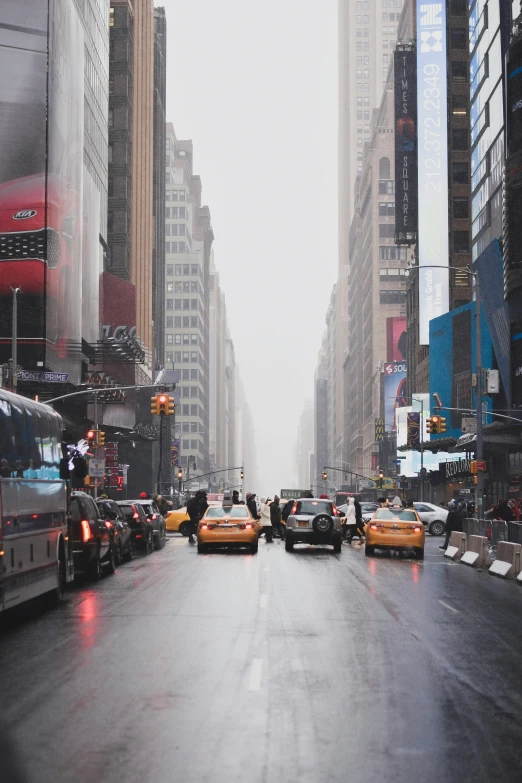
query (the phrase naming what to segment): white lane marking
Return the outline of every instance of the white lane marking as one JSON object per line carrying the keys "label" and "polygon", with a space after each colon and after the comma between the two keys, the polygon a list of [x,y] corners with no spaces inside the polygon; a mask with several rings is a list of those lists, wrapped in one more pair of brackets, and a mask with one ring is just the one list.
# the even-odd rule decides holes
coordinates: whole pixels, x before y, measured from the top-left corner
{"label": "white lane marking", "polygon": [[261,594],[260,599],[260,608],[264,609],[267,608],[268,604],[268,595],[266,594]]}
{"label": "white lane marking", "polygon": [[454,613],[459,613],[459,611],[443,601],[439,599],[438,598],[438,602],[442,605],[449,610]]}
{"label": "white lane marking", "polygon": [[258,658],[252,660],[252,663],[248,691],[260,691],[261,687],[262,672],[262,668],[263,660]]}

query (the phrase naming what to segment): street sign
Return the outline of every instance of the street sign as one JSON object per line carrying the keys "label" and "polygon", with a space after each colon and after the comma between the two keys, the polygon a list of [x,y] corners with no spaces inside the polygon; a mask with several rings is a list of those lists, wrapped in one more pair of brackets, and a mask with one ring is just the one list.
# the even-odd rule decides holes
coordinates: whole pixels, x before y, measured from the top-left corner
{"label": "street sign", "polygon": [[385,423],[383,418],[375,418],[375,440],[376,442],[383,439],[385,434]]}
{"label": "street sign", "polygon": [[310,490],[308,489],[282,489],[280,493],[280,498],[287,500],[301,498],[305,496]]}
{"label": "street sign", "polygon": [[32,381],[56,383],[67,383],[69,376],[67,373],[58,373],[38,371],[34,371],[20,370],[17,374],[17,379],[24,381]]}
{"label": "street sign", "polygon": [[480,461],[476,461],[476,467],[477,471],[486,471],[487,468],[485,459]]}
{"label": "street sign", "polygon": [[103,478],[105,474],[105,460],[101,459],[97,459],[91,458],[89,461],[89,476],[96,478]]}
{"label": "street sign", "polygon": [[462,432],[465,433],[476,434],[476,421],[477,423],[476,417],[462,417]]}

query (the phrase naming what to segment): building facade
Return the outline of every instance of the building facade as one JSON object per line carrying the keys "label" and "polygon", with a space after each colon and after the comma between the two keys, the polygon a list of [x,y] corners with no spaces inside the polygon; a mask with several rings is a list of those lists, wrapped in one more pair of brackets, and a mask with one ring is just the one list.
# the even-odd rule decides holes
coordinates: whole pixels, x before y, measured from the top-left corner
{"label": "building facade", "polygon": [[201,205],[201,179],[192,172],[193,150],[191,141],[178,141],[172,124],[168,122],[166,136],[166,170],[165,281],[165,368],[180,370],[180,381],[178,385],[180,396],[176,419],[176,435],[180,440],[180,463],[182,467],[196,463],[198,472],[207,472],[209,468],[209,377],[210,259],[213,237],[209,209]]}
{"label": "building facade", "polygon": [[155,371],[164,367],[165,353],[165,218],[166,132],[166,90],[167,28],[165,8],[155,8],[154,13],[154,65],[153,132],[153,202],[154,236],[152,263],[153,338],[154,352],[152,362]]}

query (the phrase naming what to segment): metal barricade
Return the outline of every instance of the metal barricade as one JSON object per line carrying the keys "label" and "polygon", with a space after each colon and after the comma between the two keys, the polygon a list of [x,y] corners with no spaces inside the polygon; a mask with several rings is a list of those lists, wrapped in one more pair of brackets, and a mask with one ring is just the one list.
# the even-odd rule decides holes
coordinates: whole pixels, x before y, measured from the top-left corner
{"label": "metal barricade", "polygon": [[513,521],[508,523],[509,532],[509,536],[508,540],[513,543],[517,543],[522,544],[522,524],[518,522]]}
{"label": "metal barricade", "polygon": [[463,532],[467,534],[467,535],[486,536],[490,539],[491,533],[490,534],[491,523],[489,520],[470,518],[465,518],[463,521]]}
{"label": "metal barricade", "polygon": [[508,541],[509,539],[508,523],[502,520],[492,520],[487,524],[491,526],[491,543],[495,552],[499,541]]}

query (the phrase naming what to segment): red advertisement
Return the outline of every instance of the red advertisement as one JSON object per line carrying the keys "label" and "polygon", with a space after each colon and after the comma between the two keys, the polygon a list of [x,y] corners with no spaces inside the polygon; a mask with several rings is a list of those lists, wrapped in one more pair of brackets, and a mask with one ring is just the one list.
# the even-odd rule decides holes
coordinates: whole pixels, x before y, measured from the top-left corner
{"label": "red advertisement", "polygon": [[401,362],[405,360],[406,356],[406,317],[399,317],[391,317],[386,319],[386,326],[387,340],[386,345],[387,351],[386,362]]}

